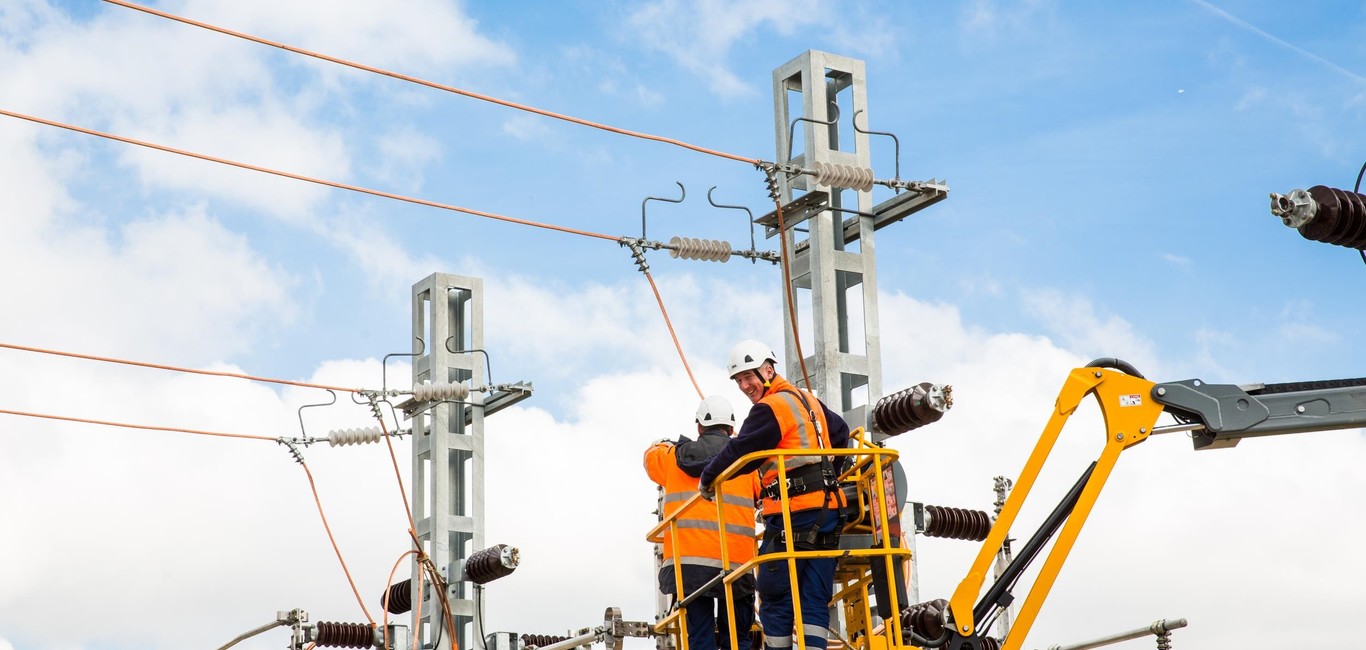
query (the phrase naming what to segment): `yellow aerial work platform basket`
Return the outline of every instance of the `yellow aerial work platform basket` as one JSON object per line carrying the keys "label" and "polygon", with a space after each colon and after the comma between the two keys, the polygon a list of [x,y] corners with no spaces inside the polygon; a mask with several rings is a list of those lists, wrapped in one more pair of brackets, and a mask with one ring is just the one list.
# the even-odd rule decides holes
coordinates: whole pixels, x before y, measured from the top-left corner
{"label": "yellow aerial work platform basket", "polygon": [[[669,613],[654,625],[655,633],[671,635],[676,649],[688,650],[685,606],[695,597],[721,583],[727,602],[732,602],[734,581],[754,573],[760,563],[787,561],[792,594],[798,593],[795,565],[797,559],[837,558],[834,594],[830,606],[839,607],[844,617],[844,631],[831,629],[840,638],[831,640],[831,648],[842,646],[850,650],[888,650],[905,646],[899,625],[875,626],[869,591],[876,588],[880,597],[888,599],[893,617],[907,604],[899,602],[900,589],[892,582],[905,573],[911,552],[901,541],[900,505],[897,501],[892,466],[899,452],[869,444],[861,427],[850,435],[856,446],[845,449],[818,449],[806,448],[760,451],[741,457],[714,480],[718,485],[736,476],[739,469],[757,460],[805,456],[852,456],[850,466],[838,478],[847,503],[846,521],[843,525],[843,540],[856,535],[870,536],[873,542],[866,548],[797,551],[792,536],[785,536],[786,550],[762,555],[722,574],[691,594],[684,592],[678,556],[673,557],[676,600]],[[647,542],[662,543],[667,535],[677,544],[677,519],[702,497],[696,494],[647,533]],[[785,531],[792,529],[786,463],[777,462],[779,495]],[[795,641],[798,650],[806,650],[799,599],[794,598]],[[873,564],[881,561],[888,584],[874,587]],[[721,535],[721,566],[730,566],[728,543]],[[725,530],[720,499],[716,501],[717,530]],[[734,611],[728,606],[728,620],[717,622],[735,628]],[[738,635],[731,634],[731,650],[738,650]]]}

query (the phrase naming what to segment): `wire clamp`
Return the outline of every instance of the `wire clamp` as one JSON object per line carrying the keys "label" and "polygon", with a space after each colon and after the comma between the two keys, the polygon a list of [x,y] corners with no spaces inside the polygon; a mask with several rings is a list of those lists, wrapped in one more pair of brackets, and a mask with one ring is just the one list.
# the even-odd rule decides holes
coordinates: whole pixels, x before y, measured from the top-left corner
{"label": "wire clamp", "polygon": [[636,264],[640,272],[648,274],[649,270],[649,266],[645,256],[644,248],[650,243],[646,240],[640,240],[628,237],[623,237],[618,240],[619,245],[628,248],[631,252],[632,259]]}
{"label": "wire clamp", "polygon": [[276,442],[285,446],[293,457],[295,461],[302,465],[305,464],[303,456],[298,447],[301,444],[306,446],[314,440],[295,438],[290,438],[278,437]]}

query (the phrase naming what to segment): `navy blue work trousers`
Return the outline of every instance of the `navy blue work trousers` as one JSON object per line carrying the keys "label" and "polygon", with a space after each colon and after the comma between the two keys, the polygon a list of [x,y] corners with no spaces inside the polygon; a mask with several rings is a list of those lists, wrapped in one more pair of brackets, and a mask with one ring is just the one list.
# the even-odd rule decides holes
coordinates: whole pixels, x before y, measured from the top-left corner
{"label": "navy blue work trousers", "polygon": [[[727,601],[723,594],[716,598],[703,596],[697,598],[687,605],[686,610],[688,641],[689,650],[722,650],[731,650],[731,630],[729,624]],[[738,631],[737,640],[738,650],[750,650],[751,644],[750,631],[753,625],[754,613],[754,598],[752,590],[748,595],[735,593],[735,624]]]}
{"label": "navy blue work trousers", "polygon": [[[757,591],[760,598],[759,616],[765,637],[765,646],[773,650],[787,650],[794,647],[794,612],[788,561],[777,560],[761,564],[758,568]],[[837,560],[833,558],[796,560],[797,589],[806,648],[824,650],[827,646],[829,619],[829,602],[833,594],[833,578]],[[814,509],[791,513],[792,528],[799,531],[807,530],[820,523],[820,533],[829,533],[835,531],[839,518],[837,512]],[[766,533],[759,551],[760,555],[786,551],[786,545],[772,532],[782,529],[783,523],[781,514],[765,516]]]}

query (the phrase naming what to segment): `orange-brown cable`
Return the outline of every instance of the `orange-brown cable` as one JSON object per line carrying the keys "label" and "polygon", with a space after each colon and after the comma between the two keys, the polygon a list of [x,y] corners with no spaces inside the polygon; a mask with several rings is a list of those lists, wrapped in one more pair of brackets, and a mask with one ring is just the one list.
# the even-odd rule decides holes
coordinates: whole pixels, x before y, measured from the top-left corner
{"label": "orange-brown cable", "polygon": [[355,597],[372,628],[376,625],[375,621],[368,611],[361,597],[332,532],[321,503],[313,476],[306,463],[299,461],[306,473],[321,520],[324,526],[330,542],[335,552]]}
{"label": "orange-brown cable", "polygon": [[648,280],[661,311],[666,325],[668,329],[680,358],[691,381],[700,399],[706,399],[692,372],[675,331],[673,327],[669,316],[655,282],[648,270],[642,271]]}
{"label": "orange-brown cable", "polygon": [[781,202],[775,197],[775,202],[781,248],[781,264],[793,338],[806,389],[813,390],[801,346],[799,332],[796,307],[793,293],[786,230]]}
{"label": "orange-brown cable", "polygon": [[674,145],[697,152],[751,164],[759,163],[756,159],[702,147],[674,139],[615,127],[506,100],[343,59],[292,46],[224,28],[122,0],[105,0],[106,2],[189,25],[325,61],[384,76],[543,116],[622,135]]}
{"label": "orange-brown cable", "polygon": [[236,378],[264,382],[353,393],[360,392],[360,388],[343,387],[255,376],[239,373],[202,370],[168,365],[83,354],[12,344],[0,342],[1,348],[104,362],[203,375]]}
{"label": "orange-brown cable", "polygon": [[374,196],[512,223],[617,242],[621,237],[517,218],[359,186],[307,176],[199,153],[117,135],[6,110],[0,109],[1,115],[139,146],[165,152],[249,170]]}
{"label": "orange-brown cable", "polygon": [[398,567],[407,556],[418,553],[417,549],[411,549],[401,554],[394,564],[388,577],[386,584],[385,598],[383,603],[384,607],[384,612],[382,616],[384,649],[390,647],[388,635],[389,602],[391,595],[389,590],[394,584],[393,579]]}
{"label": "orange-brown cable", "polygon": [[117,427],[157,431],[187,433],[207,436],[276,441],[277,437],[247,434],[231,433],[149,425],[144,425],[46,414],[0,409],[0,414],[20,416]]}

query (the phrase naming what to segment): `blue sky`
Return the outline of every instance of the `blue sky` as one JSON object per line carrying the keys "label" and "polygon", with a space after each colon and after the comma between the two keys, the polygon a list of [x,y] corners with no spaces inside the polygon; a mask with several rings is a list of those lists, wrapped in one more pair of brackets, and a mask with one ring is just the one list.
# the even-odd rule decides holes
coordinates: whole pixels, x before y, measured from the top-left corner
{"label": "blue sky", "polygon": [[[1366,4],[1179,1],[1137,4],[820,2],[464,3],[412,0],[391,5],[178,1],[153,6],[247,33],[566,114],[770,161],[774,158],[771,71],[809,48],[866,60],[870,128],[899,135],[903,179],[948,179],[949,199],[877,234],[885,388],[926,380],[954,383],[960,404],[944,423],[893,443],[906,457],[915,499],[987,509],[991,475],[1016,473],[1069,368],[1096,356],[1126,357],[1152,378],[1251,383],[1360,376],[1366,353],[1355,341],[1366,268],[1357,252],[1304,240],[1269,214],[1267,194],[1319,184],[1350,189],[1366,156]],[[0,197],[5,195],[0,342],[277,377],[378,387],[382,356],[408,349],[410,286],[436,270],[486,279],[488,341],[495,381],[534,381],[536,396],[490,423],[490,537],[523,546],[527,567],[490,594],[490,628],[552,634],[590,624],[610,604],[641,620],[652,614],[645,533],[654,494],[636,465],[647,442],[685,432],[696,401],[645,280],[619,245],[263,176],[6,118],[0,122]],[[639,235],[642,198],[689,193],[683,205],[651,204],[650,237],[692,236],[749,243],[740,216],[708,207],[705,196],[769,212],[761,174],[744,164],[585,128],[313,60],[104,3],[0,0],[0,108],[269,167],[609,235]],[[293,606],[330,621],[359,618],[294,467],[277,449],[7,417],[0,438],[0,511],[16,523],[0,534],[0,648],[118,648],[219,644]],[[1229,452],[1192,455],[1181,440],[1154,440],[1108,492],[1028,644],[1069,643],[1177,615],[1193,619],[1182,637],[1208,645],[1270,647],[1251,625],[1299,598],[1309,616],[1360,609],[1360,596],[1333,583],[1364,568],[1343,541],[1366,526],[1350,517],[1363,443],[1358,432],[1248,442]],[[295,409],[317,395],[0,351],[2,408],[208,429],[295,435]],[[780,272],[769,264],[688,262],[653,252],[649,262],[699,384],[744,403],[719,370],[729,344],[751,336],[780,343]],[[315,449],[310,457],[367,594],[377,594],[405,539],[384,457]],[[925,598],[947,596],[965,568],[963,550],[928,543],[922,565]],[[524,503],[548,499],[537,484],[554,482],[572,505],[619,498],[619,519],[548,502],[531,528]],[[149,624],[146,609],[167,592],[211,606],[173,611],[177,625]],[[37,604],[71,597],[88,622],[68,626]],[[590,525],[597,535],[548,545],[536,531]],[[311,426],[365,426],[364,412],[336,408]],[[1291,637],[1342,641],[1351,628],[1303,626]],[[874,169],[892,176],[890,141],[873,139]],[[1302,518],[1332,524],[1296,537],[1282,522]],[[1198,563],[1188,557],[1195,544],[1231,547]],[[1058,454],[1077,462],[1093,451],[1081,443]],[[1266,604],[1226,605],[1246,593],[1263,593]],[[90,559],[90,535],[102,535],[107,554]],[[1134,550],[1124,563],[1104,554],[1117,544]],[[606,578],[593,560],[627,563]],[[1085,625],[1069,619],[1067,606],[1088,608]],[[283,552],[283,544],[309,549],[305,560]],[[1151,567],[1173,569],[1165,586]]]}

